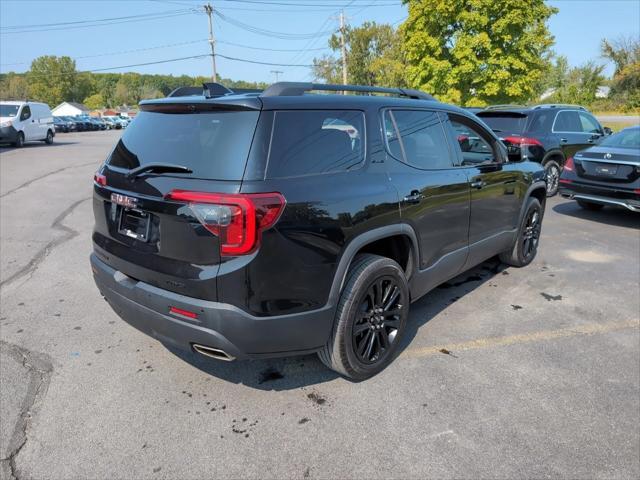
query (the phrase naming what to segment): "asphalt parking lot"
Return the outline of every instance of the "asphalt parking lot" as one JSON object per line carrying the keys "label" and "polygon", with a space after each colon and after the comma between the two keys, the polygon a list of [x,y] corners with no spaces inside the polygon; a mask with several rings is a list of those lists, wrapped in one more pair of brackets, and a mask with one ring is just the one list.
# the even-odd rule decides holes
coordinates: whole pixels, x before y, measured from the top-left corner
{"label": "asphalt parking lot", "polygon": [[412,306],[411,321],[401,356],[379,376],[362,383],[350,382],[325,369],[314,356],[229,364],[172,351],[123,323],[103,301],[93,283],[87,257],[91,250],[91,176],[120,135],[119,131],[57,135],[55,145],[31,144],[22,149],[0,148],[0,303],[0,448],[2,478],[102,479],[159,478],[508,478],[520,477],[639,478],[640,468],[640,216],[619,209],[585,213],[573,202],[555,197],[548,202],[539,256],[527,269],[504,268],[492,260],[442,286]]}

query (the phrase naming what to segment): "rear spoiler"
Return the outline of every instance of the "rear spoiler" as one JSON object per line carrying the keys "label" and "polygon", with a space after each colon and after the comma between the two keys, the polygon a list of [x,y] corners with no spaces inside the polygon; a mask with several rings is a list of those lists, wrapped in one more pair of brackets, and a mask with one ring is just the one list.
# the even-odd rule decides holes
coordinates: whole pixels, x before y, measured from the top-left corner
{"label": "rear spoiler", "polygon": [[183,87],[179,87],[173,90],[167,97],[203,96],[206,98],[215,98],[227,95],[238,94],[244,95],[249,94],[259,94],[263,91],[258,89],[237,88],[232,90],[219,83],[213,82],[203,83],[202,87],[191,86]]}

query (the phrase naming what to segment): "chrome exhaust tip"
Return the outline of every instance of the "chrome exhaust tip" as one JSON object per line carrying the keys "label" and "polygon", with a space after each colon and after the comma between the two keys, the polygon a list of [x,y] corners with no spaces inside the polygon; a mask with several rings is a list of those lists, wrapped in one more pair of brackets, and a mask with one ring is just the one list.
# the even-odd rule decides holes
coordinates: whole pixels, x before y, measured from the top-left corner
{"label": "chrome exhaust tip", "polygon": [[223,350],[197,344],[193,344],[192,346],[195,351],[205,356],[219,360],[230,362],[236,358],[228,354]]}

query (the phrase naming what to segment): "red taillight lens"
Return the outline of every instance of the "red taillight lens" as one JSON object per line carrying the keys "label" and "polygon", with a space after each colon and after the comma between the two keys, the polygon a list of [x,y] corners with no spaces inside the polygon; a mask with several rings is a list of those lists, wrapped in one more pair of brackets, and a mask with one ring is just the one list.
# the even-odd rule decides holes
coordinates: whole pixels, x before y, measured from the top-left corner
{"label": "red taillight lens", "polygon": [[198,192],[179,190],[172,190],[166,197],[167,199],[188,202],[190,209],[201,224],[209,231],[220,238],[220,253],[224,256],[231,256],[248,254],[254,251],[259,245],[262,232],[275,224],[286,204],[284,197],[279,193],[233,194]]}
{"label": "red taillight lens", "polygon": [[106,176],[103,175],[98,173],[95,173],[94,176],[94,182],[99,185],[102,186],[106,186],[107,182]]}
{"label": "red taillight lens", "polygon": [[521,147],[526,146],[542,146],[541,142],[535,138],[525,137],[514,136],[504,137],[504,141],[517,145]]}
{"label": "red taillight lens", "polygon": [[170,306],[170,310],[169,308],[170,313],[186,317],[193,319],[197,318],[197,313],[182,309],[172,306]]}
{"label": "red taillight lens", "polygon": [[574,164],[573,157],[569,157],[566,161],[563,170],[573,172],[574,170]]}

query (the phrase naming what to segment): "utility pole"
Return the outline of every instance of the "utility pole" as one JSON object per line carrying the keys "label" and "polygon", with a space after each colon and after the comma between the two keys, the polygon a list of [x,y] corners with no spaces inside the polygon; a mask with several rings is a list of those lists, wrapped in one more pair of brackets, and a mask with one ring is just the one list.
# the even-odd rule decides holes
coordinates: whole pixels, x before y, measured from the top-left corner
{"label": "utility pole", "polygon": [[272,70],[269,72],[275,75],[275,82],[277,83],[279,79],[279,75],[285,72],[277,70]]}
{"label": "utility pole", "polygon": [[215,40],[213,30],[213,25],[212,16],[214,11],[212,6],[209,2],[203,7],[208,16],[209,32],[209,42],[211,47],[212,67],[212,81],[217,82],[217,75],[215,53]]}
{"label": "utility pole", "polygon": [[342,10],[340,14],[340,23],[341,41],[342,63],[342,70],[343,84],[347,84],[347,79],[348,75],[347,68],[346,45],[345,40],[345,35],[346,31],[345,22],[344,10]]}

